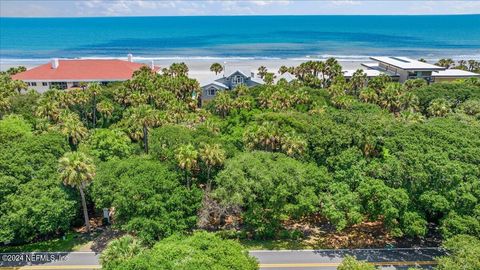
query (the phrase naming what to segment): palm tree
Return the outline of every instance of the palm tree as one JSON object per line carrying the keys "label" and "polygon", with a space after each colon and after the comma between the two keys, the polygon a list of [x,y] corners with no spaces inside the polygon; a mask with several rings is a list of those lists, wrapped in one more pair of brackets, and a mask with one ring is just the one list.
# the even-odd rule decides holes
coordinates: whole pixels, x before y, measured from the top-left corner
{"label": "palm tree", "polygon": [[11,109],[11,104],[10,100],[8,96],[1,96],[0,94],[0,119],[3,117],[2,112],[6,112]]}
{"label": "palm tree", "polygon": [[219,72],[220,74],[223,70],[223,66],[219,63],[213,63],[210,68],[210,71],[214,72],[216,76]]}
{"label": "palm tree", "polygon": [[307,146],[307,145],[306,141],[302,138],[293,134],[291,135],[287,135],[283,136],[282,141],[282,145],[281,147],[284,153],[292,157],[299,156],[303,153],[304,153]]}
{"label": "palm tree", "polygon": [[447,100],[443,98],[438,98],[431,101],[429,106],[427,109],[428,114],[431,116],[442,117],[451,112],[452,104],[452,103]]}
{"label": "palm tree", "polygon": [[95,175],[95,167],[93,161],[82,152],[67,152],[59,161],[59,170],[60,178],[65,185],[70,185],[70,186],[78,188],[81,196],[83,212],[85,221],[86,228],[87,232],[90,232],[90,227],[88,214],[84,191],[90,182],[94,179]]}
{"label": "palm tree", "polygon": [[363,88],[360,92],[359,97],[363,102],[374,103],[376,103],[378,100],[378,96],[376,92],[373,88],[367,87],[368,88]]}
{"label": "palm tree", "polygon": [[183,62],[181,63],[174,63],[170,66],[169,70],[169,74],[171,74],[171,76],[176,77],[187,76],[189,70],[188,66],[184,63]]}
{"label": "palm tree", "polygon": [[427,81],[426,80],[421,78],[416,78],[418,79],[410,79],[404,82],[404,88],[408,91],[409,91],[426,86],[427,85]]}
{"label": "palm tree", "polygon": [[454,66],[455,62],[451,59],[450,58],[446,59],[440,59],[435,65],[441,66],[442,67],[449,68],[453,66]]}
{"label": "palm tree", "polygon": [[240,96],[233,101],[233,106],[237,109],[244,109],[248,110],[252,108],[255,101],[254,100],[251,96]]}
{"label": "palm tree", "polygon": [[353,74],[349,82],[352,90],[352,93],[356,96],[358,96],[358,90],[366,86],[367,82],[367,74],[361,69],[357,69]]}
{"label": "palm tree", "polygon": [[468,70],[474,72],[475,70],[480,68],[480,62],[478,62],[474,60],[468,60]]}
{"label": "palm tree", "polygon": [[197,151],[192,144],[186,144],[188,145],[183,145],[178,148],[175,156],[179,167],[185,171],[185,176],[187,184],[187,187],[190,188],[190,181],[187,174],[197,167],[198,153]]}
{"label": "palm tree", "polygon": [[101,113],[103,122],[103,126],[105,126],[106,121],[111,117],[113,113],[114,107],[113,103],[108,100],[104,101],[102,101],[98,103],[97,102],[96,109]]}
{"label": "palm tree", "polygon": [[258,69],[258,74],[261,79],[265,78],[264,77],[268,71],[266,67],[264,66],[260,66]]}
{"label": "palm tree", "polygon": [[98,94],[101,90],[101,88],[100,84],[96,82],[93,82],[88,85],[88,90],[91,94],[93,99],[93,104],[92,108],[93,112],[93,126],[95,129],[96,125],[96,117],[97,103],[96,98]]}
{"label": "palm tree", "polygon": [[267,72],[263,75],[263,79],[266,85],[272,85],[274,81],[274,80],[276,77],[274,73]]}
{"label": "palm tree", "polygon": [[149,147],[148,149],[148,131],[150,127],[158,126],[161,122],[160,117],[160,112],[147,105],[143,105],[136,107],[132,108],[129,112],[129,117],[130,123],[136,127],[136,126],[140,125],[142,130],[142,135],[145,154],[146,153],[148,154]]}
{"label": "palm tree", "polygon": [[140,253],[144,249],[140,242],[137,239],[130,235],[125,235],[108,243],[108,245],[106,249],[102,251],[100,258],[101,263],[103,267],[108,269],[114,267],[109,267],[109,263],[111,262],[125,260],[129,259]]}
{"label": "palm tree", "polygon": [[114,95],[114,100],[124,107],[125,108],[129,105],[131,104],[131,95],[130,90],[123,86],[118,89],[117,90]]}
{"label": "palm tree", "polygon": [[279,69],[278,72],[279,74],[283,74],[289,72],[290,70],[290,68],[286,66],[282,65]]}
{"label": "palm tree", "polygon": [[465,60],[459,60],[458,62],[458,66],[456,66],[456,69],[467,70],[468,70],[467,65],[467,61]]}
{"label": "palm tree", "polygon": [[224,91],[219,91],[214,100],[215,108],[218,113],[224,118],[228,115],[233,106],[233,101],[228,92]]}
{"label": "palm tree", "polygon": [[20,94],[22,90],[26,90],[28,87],[27,83],[24,82],[20,80],[12,80],[11,83],[11,88],[15,90]]}
{"label": "palm tree", "polygon": [[206,189],[208,193],[211,189],[211,181],[210,177],[211,169],[216,166],[222,165],[225,160],[225,152],[221,147],[219,144],[206,144],[201,148],[199,152],[200,158],[205,164],[207,168],[207,187]]}
{"label": "palm tree", "polygon": [[39,103],[36,108],[36,115],[40,117],[44,117],[48,119],[50,121],[57,121],[60,113],[60,106],[58,102],[54,101],[50,101],[46,99],[43,98],[39,100]]}
{"label": "palm tree", "polygon": [[79,116],[75,113],[65,110],[60,114],[59,119],[58,128],[61,133],[66,136],[69,143],[72,149],[76,149],[77,146],[81,139],[87,136],[88,131],[87,129],[80,120]]}
{"label": "palm tree", "polygon": [[404,86],[399,83],[388,83],[385,88],[381,93],[379,97],[380,104],[379,105],[387,109],[391,112],[395,114],[398,114],[401,109],[402,105],[402,102],[401,97],[404,91],[403,92],[403,87]]}

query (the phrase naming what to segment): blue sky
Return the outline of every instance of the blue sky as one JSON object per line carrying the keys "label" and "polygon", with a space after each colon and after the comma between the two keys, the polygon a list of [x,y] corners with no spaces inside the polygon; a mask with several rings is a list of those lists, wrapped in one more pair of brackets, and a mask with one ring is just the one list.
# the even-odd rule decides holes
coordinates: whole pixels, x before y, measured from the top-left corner
{"label": "blue sky", "polygon": [[173,1],[161,0],[53,0],[46,1],[40,0],[0,0],[0,16],[5,17],[71,17],[94,16],[165,16],[214,15],[312,15],[335,14],[356,14],[360,15],[377,14],[385,14],[389,15],[402,14],[412,15],[425,14],[480,14],[480,0],[473,1],[425,0],[332,0],[321,0],[317,1],[303,0],[268,0],[260,1],[246,0],[242,1],[194,0],[177,0]]}

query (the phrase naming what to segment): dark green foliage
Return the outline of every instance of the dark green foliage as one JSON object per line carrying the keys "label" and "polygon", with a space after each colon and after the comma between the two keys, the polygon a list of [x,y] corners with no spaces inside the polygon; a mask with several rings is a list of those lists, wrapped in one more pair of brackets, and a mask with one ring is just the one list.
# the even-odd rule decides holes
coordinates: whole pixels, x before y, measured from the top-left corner
{"label": "dark green foliage", "polygon": [[5,241],[20,242],[31,241],[40,236],[44,236],[51,235],[56,233],[68,231],[77,213],[77,204],[60,185],[61,184],[52,179],[44,179],[40,180],[34,179],[23,185],[19,185],[17,190],[4,198],[5,201],[0,205],[1,214],[0,217],[0,241]]}
{"label": "dark green foliage", "polygon": [[6,143],[23,137],[32,136],[32,131],[31,133],[32,128],[30,124],[24,120],[21,116],[15,115],[9,115],[3,118],[5,119],[0,120],[0,143]]}
{"label": "dark green foliage", "polygon": [[116,239],[112,240],[108,245],[101,255],[100,259],[103,269],[120,269],[125,262],[127,262],[142,252],[144,248],[138,240],[134,237],[130,235],[126,235]]}
{"label": "dark green foliage", "polygon": [[340,270],[376,270],[375,266],[366,262],[356,260],[355,257],[351,256],[346,256],[343,260],[342,262],[337,269]]}
{"label": "dark green foliage", "polygon": [[[144,269],[185,270],[195,269],[202,270],[214,269],[223,270],[253,270],[258,269],[258,264],[255,258],[249,256],[247,251],[238,243],[232,240],[224,240],[214,234],[200,231],[195,233],[191,236],[172,236],[161,241],[156,244],[150,249],[138,253],[138,255],[125,258],[115,258],[112,260],[103,260],[103,268],[108,270],[127,269]],[[111,254],[116,246],[108,246],[107,251]],[[130,245],[135,245],[131,242]],[[120,249],[125,251],[125,248]]]}
{"label": "dark green foliage", "polygon": [[57,161],[68,148],[65,138],[55,133],[44,134],[26,137],[0,144],[2,151],[0,151],[0,170],[3,174],[11,176],[19,180],[23,183],[30,181],[32,179],[47,179],[56,173]]}
{"label": "dark green foliage", "polygon": [[437,83],[433,84],[413,90],[413,92],[419,99],[420,109],[425,115],[428,107],[432,100],[439,98],[443,98],[448,100],[454,104],[455,106],[469,99],[480,99],[480,86],[475,86],[470,84],[464,83]]}
{"label": "dark green foliage", "polygon": [[201,198],[201,193],[196,187],[189,190],[181,184],[179,175],[169,170],[165,165],[158,162],[142,158],[131,158],[127,159],[110,161],[100,165],[92,188],[92,195],[97,208],[108,208],[113,207],[115,211],[114,218],[116,223],[126,230],[136,234],[145,242],[151,244],[155,241],[176,232],[192,228],[196,222],[196,214]]}
{"label": "dark green foliage", "polygon": [[122,132],[118,130],[110,129],[96,129],[89,137],[88,139],[81,143],[79,149],[84,152],[103,161],[106,161],[117,158],[125,158],[130,156],[134,151],[134,146],[131,142],[127,135]]}
{"label": "dark green foliage", "polygon": [[10,96],[11,112],[15,114],[20,115],[30,123],[33,124],[36,122],[35,115],[35,107],[41,94],[39,94],[33,90],[21,95]]}
{"label": "dark green foliage", "polygon": [[223,204],[240,206],[243,210],[242,216],[247,227],[256,235],[260,237],[273,237],[279,230],[281,222],[290,218],[299,218],[314,213],[319,210],[318,197],[320,190],[325,189],[331,179],[325,169],[319,168],[312,164],[304,164],[282,154],[262,152],[254,152],[241,154],[225,162],[225,169],[219,173],[215,179],[217,187],[213,195]]}
{"label": "dark green foliage", "polygon": [[[6,142],[0,143],[0,237],[0,242],[7,241],[14,243],[21,243],[57,233],[68,231],[77,213],[78,206],[71,194],[65,189],[57,179],[56,165],[59,157],[66,151],[68,147],[64,138],[59,135],[52,133],[37,135],[30,134],[30,127],[16,118],[14,123],[18,123],[17,129],[4,128],[5,133],[11,139]],[[1,120],[4,124],[15,118]],[[23,136],[17,136],[26,132]]]}
{"label": "dark green foliage", "polygon": [[321,207],[321,213],[335,226],[337,230],[342,230],[348,226],[361,222],[363,218],[360,199],[358,193],[352,192],[347,184],[343,183],[334,183],[329,186],[327,192],[320,195]]}
{"label": "dark green foliage", "polygon": [[174,161],[175,157],[175,150],[181,145],[190,143],[193,139],[192,131],[184,126],[174,125],[167,125],[154,129],[151,134],[150,145],[151,143],[151,154],[161,161]]}
{"label": "dark green foliage", "polygon": [[480,240],[475,237],[467,235],[458,235],[448,240],[442,245],[448,250],[449,256],[441,257],[438,261],[438,266],[435,268],[438,270],[462,270],[466,269],[471,270],[476,269],[480,269]]}

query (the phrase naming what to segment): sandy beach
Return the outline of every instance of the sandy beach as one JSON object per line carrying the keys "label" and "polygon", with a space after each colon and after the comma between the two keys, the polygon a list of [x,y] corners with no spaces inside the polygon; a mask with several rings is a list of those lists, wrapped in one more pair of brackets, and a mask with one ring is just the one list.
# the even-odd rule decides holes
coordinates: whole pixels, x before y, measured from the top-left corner
{"label": "sandy beach", "polygon": [[[189,68],[189,76],[198,80],[200,83],[204,83],[213,77],[214,73],[209,70],[212,63],[217,62],[225,66],[225,73],[230,73],[236,70],[240,70],[246,73],[257,71],[258,67],[263,66],[267,67],[268,71],[276,73],[282,65],[289,66],[296,66],[309,60],[305,59],[231,59],[220,59],[198,60],[175,58],[177,59],[168,59],[154,60],[154,64],[162,68],[167,67],[173,63],[177,63],[182,62],[186,63]],[[49,59],[33,60],[0,60],[0,70],[3,71],[11,67],[24,66],[29,69],[42,64],[48,63]],[[369,60],[366,58],[362,60],[338,60],[344,70],[362,68],[361,64]],[[144,63],[150,65],[152,60],[140,59],[134,57],[132,61]],[[314,60],[326,60],[324,59],[311,59]]]}

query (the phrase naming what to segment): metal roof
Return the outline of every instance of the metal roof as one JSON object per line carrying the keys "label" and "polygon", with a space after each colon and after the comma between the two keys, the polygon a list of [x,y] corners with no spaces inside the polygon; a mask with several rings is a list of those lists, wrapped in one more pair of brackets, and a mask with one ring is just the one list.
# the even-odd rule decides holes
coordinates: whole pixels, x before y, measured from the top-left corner
{"label": "metal roof", "polygon": [[225,89],[229,89],[228,88],[226,85],[216,81],[212,81],[206,84],[201,86],[202,88],[206,87],[210,85],[215,85]]}
{"label": "metal roof", "polygon": [[433,72],[432,75],[432,77],[480,77],[480,74],[475,73],[458,69],[445,69],[447,70]]}
{"label": "metal roof", "polygon": [[423,70],[428,71],[445,70],[446,68],[427,63],[412,59],[405,57],[370,57],[372,60],[390,65],[405,70]]}
{"label": "metal roof", "polygon": [[[373,69],[362,69],[367,76],[368,77],[375,77],[386,73],[381,71]],[[345,77],[352,77],[353,75],[357,70],[344,70],[343,72]]]}

